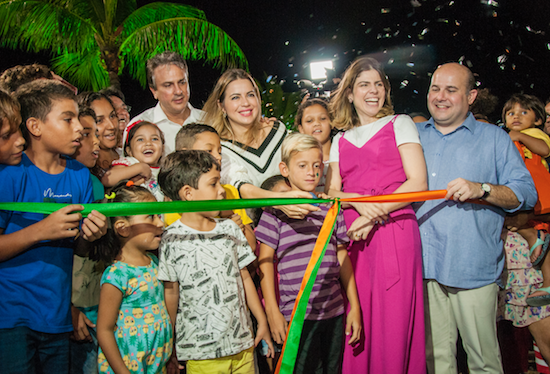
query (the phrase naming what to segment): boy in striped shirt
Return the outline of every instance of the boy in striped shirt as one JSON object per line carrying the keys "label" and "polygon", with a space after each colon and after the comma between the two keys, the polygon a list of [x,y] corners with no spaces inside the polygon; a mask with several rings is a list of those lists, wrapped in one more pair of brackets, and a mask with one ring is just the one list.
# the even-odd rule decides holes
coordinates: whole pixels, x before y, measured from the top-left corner
{"label": "boy in striped shirt", "polygon": [[[339,214],[336,227],[323,259],[311,294],[303,328],[295,369],[296,374],[323,368],[323,372],[340,372],[344,331],[349,338],[348,344],[353,344],[358,341],[361,329],[361,320],[356,286],[352,267],[347,252],[348,239],[343,215]],[[261,242],[259,260],[261,276],[261,287],[265,302],[265,308],[273,339],[280,345],[286,339],[287,327],[299,289],[319,232],[329,208],[321,204],[321,211],[309,213],[303,220],[289,218],[279,210],[273,209],[264,211],[256,230],[256,237]],[[287,137],[282,144],[282,161],[280,165],[281,174],[288,179],[293,190],[299,190],[313,193],[322,174],[323,167],[321,146],[317,139],[309,135],[294,133]],[[277,303],[274,281],[274,258],[276,254],[278,261],[280,299]],[[345,309],[342,291],[346,292],[349,308],[345,326],[343,317]]]}

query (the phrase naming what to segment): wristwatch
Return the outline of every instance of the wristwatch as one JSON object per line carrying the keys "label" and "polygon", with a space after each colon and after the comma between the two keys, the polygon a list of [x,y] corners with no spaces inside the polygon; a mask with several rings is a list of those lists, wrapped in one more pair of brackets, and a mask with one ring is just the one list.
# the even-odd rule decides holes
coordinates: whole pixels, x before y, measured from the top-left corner
{"label": "wristwatch", "polygon": [[491,191],[491,187],[490,185],[486,183],[482,183],[481,186],[481,190],[482,188],[483,193],[482,197],[480,199],[484,200],[485,199],[489,196]]}

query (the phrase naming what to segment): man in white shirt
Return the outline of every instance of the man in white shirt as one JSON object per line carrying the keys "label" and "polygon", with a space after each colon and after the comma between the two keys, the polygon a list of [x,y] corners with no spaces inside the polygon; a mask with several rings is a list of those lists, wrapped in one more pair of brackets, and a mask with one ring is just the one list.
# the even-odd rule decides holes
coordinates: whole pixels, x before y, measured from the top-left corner
{"label": "man in white shirt", "polygon": [[164,156],[175,150],[175,139],[176,135],[182,126],[195,122],[200,122],[203,118],[205,113],[199,109],[195,109],[189,102],[189,96],[190,92],[188,80],[188,68],[186,63],[182,56],[174,52],[164,52],[155,56],[147,61],[147,79],[149,87],[154,97],[158,102],[156,106],[147,110],[133,118],[131,122],[125,130],[124,135],[124,139],[126,139],[127,133],[133,123],[140,121],[148,121],[156,124],[164,134],[165,139]]}

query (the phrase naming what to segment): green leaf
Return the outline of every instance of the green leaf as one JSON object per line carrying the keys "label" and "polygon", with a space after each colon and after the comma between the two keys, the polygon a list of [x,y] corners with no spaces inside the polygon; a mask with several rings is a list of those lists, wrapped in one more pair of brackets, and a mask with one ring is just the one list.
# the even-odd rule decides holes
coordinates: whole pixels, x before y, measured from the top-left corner
{"label": "green leaf", "polygon": [[145,87],[146,83],[146,74],[144,61],[159,53],[166,51],[175,51],[181,54],[185,59],[194,60],[204,60],[215,67],[225,69],[235,67],[248,69],[248,63],[244,54],[238,45],[220,28],[204,20],[180,17],[149,24],[137,30],[126,38],[120,48],[126,66],[134,77]]}
{"label": "green leaf", "polygon": [[262,94],[262,114],[267,117],[274,117],[283,122],[288,129],[294,130],[294,117],[301,101],[300,92],[284,92],[282,88],[281,83],[276,77],[267,82],[267,75],[265,75],[264,83],[258,82],[257,83],[261,90]]}
{"label": "green leaf", "polygon": [[198,9],[188,5],[184,5],[160,2],[154,2],[139,8],[129,15],[124,21],[124,30],[121,36],[122,41],[127,38],[137,30],[150,24],[169,19],[184,17],[206,20],[204,12]]}
{"label": "green leaf", "polygon": [[116,16],[114,20],[114,24],[120,26],[132,13],[136,11],[137,7],[136,1],[134,0],[123,0],[118,2],[116,12]]}
{"label": "green leaf", "polygon": [[[136,0],[0,0],[0,46],[34,52],[48,51],[53,55],[52,66],[55,71],[82,89],[99,89],[109,84],[107,68],[118,75],[127,64],[129,72],[145,86],[145,65],[148,58],[167,50],[177,51],[190,60],[204,60],[219,68],[238,67],[247,68],[248,64],[243,52],[238,46],[223,30],[207,21],[204,12],[192,6],[159,2],[136,9]],[[103,59],[106,53],[113,57],[108,66]]]}
{"label": "green leaf", "polygon": [[99,23],[105,22],[106,18],[106,10],[103,1],[99,0],[89,0],[90,5],[91,5],[95,15],[98,22]]}
{"label": "green leaf", "polygon": [[101,59],[100,53],[98,49],[81,53],[74,53],[66,52],[52,59],[51,64],[51,68],[58,74],[62,76],[68,81],[77,84],[80,90],[88,90],[97,91],[103,88],[108,87],[110,83],[108,74]]}
{"label": "green leaf", "polygon": [[0,3],[0,45],[12,48],[19,48],[34,52],[49,50],[55,53],[61,53],[65,50],[77,51],[89,48],[90,44],[94,43],[93,36],[95,32],[93,25],[79,15],[71,12],[69,8],[56,1],[30,1],[14,0]]}

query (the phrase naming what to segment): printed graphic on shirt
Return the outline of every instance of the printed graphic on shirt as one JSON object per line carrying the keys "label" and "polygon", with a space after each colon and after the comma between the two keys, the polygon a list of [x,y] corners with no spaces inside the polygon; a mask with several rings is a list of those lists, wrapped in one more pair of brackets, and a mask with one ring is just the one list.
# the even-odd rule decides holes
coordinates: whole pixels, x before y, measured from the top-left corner
{"label": "printed graphic on shirt", "polygon": [[256,259],[240,228],[232,220],[218,220],[214,230],[207,232],[199,232],[186,226],[178,220],[168,228],[163,237],[160,250],[159,279],[172,282],[179,282],[180,297],[176,322],[176,346],[178,359],[183,360],[209,359],[229,356],[250,348],[254,343],[240,270]]}

